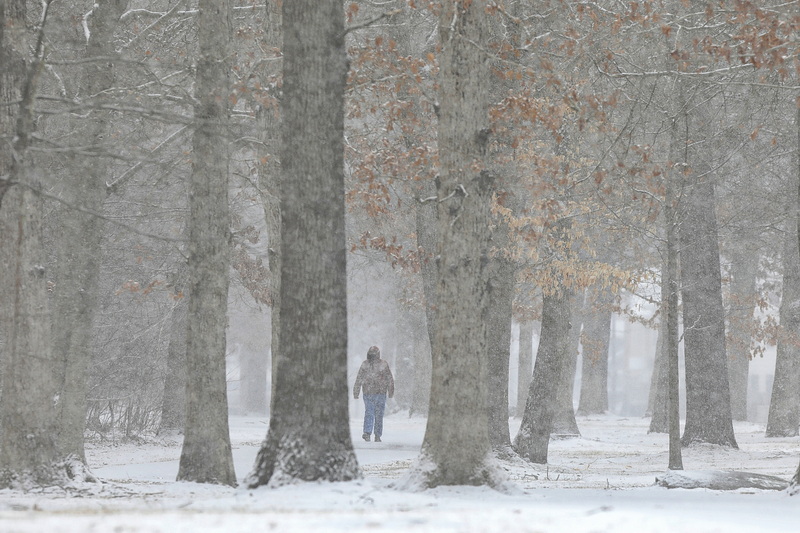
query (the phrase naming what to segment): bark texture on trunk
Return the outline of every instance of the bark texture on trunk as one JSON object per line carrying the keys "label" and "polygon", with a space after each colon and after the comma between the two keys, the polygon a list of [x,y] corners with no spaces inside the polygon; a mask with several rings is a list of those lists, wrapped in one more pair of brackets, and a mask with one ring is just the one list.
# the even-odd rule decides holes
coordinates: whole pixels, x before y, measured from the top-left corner
{"label": "bark texture on trunk", "polygon": [[225,358],[226,350],[227,307],[230,260],[230,216],[228,203],[229,143],[227,126],[229,115],[231,6],[228,0],[201,0],[199,4],[198,26],[199,54],[196,77],[198,103],[195,107],[195,127],[192,150],[192,173],[190,185],[189,252],[189,306],[187,318],[187,369],[186,414],[183,446],[178,473],[179,480],[236,486],[229,431]]}
{"label": "bark texture on trunk", "polygon": [[185,263],[181,263],[170,284],[175,298],[170,321],[171,326],[170,337],[167,351],[166,374],[164,380],[164,390],[162,398],[162,412],[159,431],[183,431],[185,423],[186,407],[186,358],[187,320],[189,298],[187,284],[187,267]]}
{"label": "bark texture on trunk", "polygon": [[347,65],[344,41],[344,13],[342,3],[335,0],[299,0],[282,4],[283,38],[283,67],[281,175],[281,222],[280,353],[273,353],[274,371],[269,431],[246,482],[248,486],[278,485],[300,480],[348,481],[360,477],[349,429],[347,363],[346,255],[344,186],[344,93]]}
{"label": "bark texture on trunk", "polygon": [[732,251],[732,280],[730,284],[730,303],[728,312],[729,338],[733,341],[728,344],[728,361],[732,416],[734,420],[747,421],[748,385],[752,328],[758,271],[759,255],[745,248],[738,248]]}
{"label": "bark texture on trunk", "polygon": [[[59,405],[58,359],[53,350],[46,270],[46,256],[43,244],[43,202],[39,191],[42,186],[26,159],[34,130],[33,109],[39,75],[43,66],[44,20],[35,38],[34,55],[30,58],[25,20],[25,1],[14,0],[0,3],[0,102],[0,117],[0,139],[8,147],[0,152],[0,174],[8,177],[0,183],[0,221],[4,225],[0,242],[0,258],[5,267],[0,270],[3,301],[5,336],[2,355],[2,401],[0,405],[0,488],[29,489],[42,486],[66,484],[67,475],[59,459],[56,443]],[[49,2],[42,5],[46,13]]]}
{"label": "bark texture on trunk", "polygon": [[682,442],[684,446],[697,442],[737,447],[732,424],[725,338],[725,320],[721,292],[721,278],[713,183],[706,179],[696,180],[684,186],[679,236],[681,247],[681,287],[683,306],[686,378],[686,420]]}
{"label": "bark texture on trunk", "polygon": [[[61,455],[65,457],[72,456],[85,464],[84,437],[86,414],[87,374],[92,359],[91,344],[93,319],[98,300],[102,230],[102,222],[94,213],[101,213],[106,194],[107,166],[105,160],[93,156],[79,155],[74,160],[74,166],[65,173],[63,198],[67,204],[62,210],[57,232],[57,259],[55,276],[53,336],[56,353],[61,355],[63,372],[60,399],[58,444]],[[113,37],[116,24],[127,7],[127,0],[113,0],[96,5],[88,21],[90,35],[85,54],[87,58],[102,57],[114,58]],[[83,74],[82,91],[90,99],[111,88],[115,84],[114,63],[110,61],[89,62]],[[108,136],[110,113],[96,109],[81,120],[84,125],[82,139],[102,153],[104,141]]]}
{"label": "bark texture on trunk", "polygon": [[611,306],[612,296],[609,291],[602,289],[590,289],[584,317],[584,326],[581,336],[583,349],[582,354],[582,371],[581,390],[578,411],[579,415],[600,414],[608,411],[608,362],[611,326]]}
{"label": "bark texture on trunk", "polygon": [[436,290],[436,322],[432,352],[432,381],[429,413],[420,464],[430,466],[422,472],[421,484],[430,487],[441,485],[480,485],[497,483],[496,473],[488,460],[490,445],[487,428],[486,353],[487,264],[488,260],[493,180],[487,169],[487,154],[490,131],[488,122],[489,64],[486,43],[488,32],[485,0],[461,1],[443,1],[439,27],[442,51],[439,62],[439,144],[440,178],[437,189],[438,204],[439,272]]}
{"label": "bark texture on trunk", "polygon": [[766,437],[788,437],[797,436],[800,425],[800,361],[800,293],[800,250],[798,246],[798,237],[795,223],[790,223],[784,237],[783,262],[784,267],[781,302],[779,310],[780,320],[780,332],[778,340],[774,379],[766,429]]}
{"label": "bark texture on trunk", "polygon": [[575,411],[573,403],[574,385],[581,334],[584,308],[584,291],[577,291],[570,298],[569,304],[570,310],[570,326],[568,336],[568,340],[563,353],[563,368],[561,372],[561,380],[557,390],[555,411],[551,434],[560,438],[580,437],[580,433],[575,415]]}
{"label": "bark texture on trunk", "polygon": [[520,429],[514,440],[514,450],[522,457],[532,462],[543,464],[547,463],[549,443],[556,406],[558,390],[561,384],[561,375],[563,370],[564,356],[569,340],[570,317],[569,298],[567,291],[562,288],[557,294],[544,294],[540,339],[534,367],[534,372]]}
{"label": "bark texture on trunk", "polygon": [[488,271],[488,301],[486,318],[488,339],[488,365],[487,386],[489,425],[489,437],[493,449],[497,451],[508,450],[511,446],[509,423],[509,366],[511,343],[511,328],[515,283],[516,267],[513,261],[503,256],[504,250],[508,245],[508,226],[499,221],[495,221],[493,241],[496,255],[489,260]]}

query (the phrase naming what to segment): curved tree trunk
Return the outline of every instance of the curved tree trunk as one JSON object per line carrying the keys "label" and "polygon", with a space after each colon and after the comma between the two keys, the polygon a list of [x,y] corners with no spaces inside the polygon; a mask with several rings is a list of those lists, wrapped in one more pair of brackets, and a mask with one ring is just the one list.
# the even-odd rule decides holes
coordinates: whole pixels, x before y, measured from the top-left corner
{"label": "curved tree trunk", "polygon": [[344,199],[344,93],[347,70],[343,4],[335,0],[297,0],[282,4],[284,46],[283,51],[281,222],[280,353],[274,353],[274,371],[269,431],[245,484],[251,487],[289,483],[296,480],[346,481],[358,478],[360,474],[350,436],[348,408],[345,206]]}
{"label": "curved tree trunk", "polygon": [[229,110],[229,50],[231,9],[228,0],[200,0],[198,24],[199,53],[196,77],[198,103],[195,107],[196,125],[193,138],[192,156],[193,160],[190,189],[189,248],[189,306],[187,318],[187,373],[186,414],[183,446],[179,465],[178,480],[236,486],[229,430],[225,359],[230,251],[230,218],[228,202],[228,170],[229,159],[227,129]]}
{"label": "curved tree trunk", "polygon": [[556,294],[545,294],[543,298],[542,320],[540,339],[535,362],[533,377],[521,425],[513,445],[515,451],[522,457],[532,462],[543,464],[547,462],[549,443],[556,406],[556,400],[561,381],[565,353],[569,340],[570,311],[569,306],[569,297],[564,287],[560,287]]}

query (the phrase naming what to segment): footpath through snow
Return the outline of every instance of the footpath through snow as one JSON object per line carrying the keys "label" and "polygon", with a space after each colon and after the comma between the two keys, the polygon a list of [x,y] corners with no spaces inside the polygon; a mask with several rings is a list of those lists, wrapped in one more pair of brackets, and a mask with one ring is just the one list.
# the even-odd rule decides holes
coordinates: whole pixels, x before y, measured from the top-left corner
{"label": "footpath through snow", "polygon": [[[383,443],[361,441],[360,420],[351,421],[353,440],[365,479],[349,483],[308,483],[274,489],[249,490],[176,482],[181,437],[168,437],[137,444],[120,442],[88,443],[87,456],[94,473],[106,482],[70,494],[54,489],[28,494],[0,490],[0,533],[63,532],[174,533],[272,531],[413,531],[617,533],[794,532],[800,523],[800,498],[781,490],[741,489],[730,491],[702,489],[667,489],[655,485],[656,477],[664,474],[667,462],[667,435],[647,434],[648,419],[610,416],[578,417],[582,438],[551,441],[548,466],[518,462],[501,464],[516,490],[506,495],[487,488],[453,487],[420,492],[401,491],[394,488],[418,455],[426,420],[397,414],[386,418]],[[790,479],[800,460],[800,438],[765,439],[762,425],[739,423],[735,425],[739,451],[698,445],[682,452],[686,471],[735,470]],[[263,418],[232,417],[231,432],[237,477],[242,480],[249,472],[268,425]],[[512,436],[520,422],[512,420]]]}

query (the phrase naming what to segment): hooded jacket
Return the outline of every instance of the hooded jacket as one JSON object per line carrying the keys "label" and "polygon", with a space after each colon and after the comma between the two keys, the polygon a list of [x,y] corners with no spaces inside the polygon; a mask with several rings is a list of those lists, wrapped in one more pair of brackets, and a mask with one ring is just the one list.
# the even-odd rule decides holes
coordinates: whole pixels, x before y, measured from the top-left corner
{"label": "hooded jacket", "polygon": [[381,359],[378,351],[370,349],[367,358],[362,364],[358,372],[353,391],[353,397],[358,398],[362,388],[365,395],[370,394],[388,394],[388,398],[392,398],[394,394],[394,379],[389,365],[385,360]]}

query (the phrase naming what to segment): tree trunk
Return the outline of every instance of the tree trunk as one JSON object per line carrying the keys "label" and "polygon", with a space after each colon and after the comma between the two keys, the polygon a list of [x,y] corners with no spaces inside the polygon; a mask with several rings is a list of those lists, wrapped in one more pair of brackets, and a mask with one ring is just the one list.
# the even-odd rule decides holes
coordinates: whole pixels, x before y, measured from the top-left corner
{"label": "tree trunk", "polygon": [[669,362],[666,350],[667,324],[666,302],[668,301],[668,290],[665,265],[662,271],[661,301],[663,302],[658,328],[658,336],[654,366],[651,379],[649,399],[649,412],[651,419],[648,433],[669,433],[668,396],[668,382]]}
{"label": "tree trunk", "polygon": [[187,320],[189,296],[186,285],[187,267],[182,263],[174,275],[174,279],[170,284],[175,299],[170,322],[171,331],[167,352],[166,373],[164,381],[164,390],[162,398],[162,413],[159,431],[178,431],[183,432],[185,424],[186,407],[187,335]]}
{"label": "tree trunk", "polygon": [[580,290],[575,292],[570,298],[569,304],[571,317],[567,343],[563,355],[564,359],[560,383],[557,390],[554,418],[551,433],[559,438],[579,437],[580,433],[575,416],[575,411],[573,403],[574,385],[581,334],[582,320],[584,309],[584,291]]}
{"label": "tree trunk", "polygon": [[[271,332],[269,370],[266,378],[269,382],[277,371],[277,360],[281,353],[280,333],[281,299],[281,234],[280,177],[281,173],[280,160],[280,127],[279,110],[260,108],[257,115],[262,142],[259,147],[259,175],[263,182],[262,198],[269,241],[268,261],[270,273],[270,334]],[[267,0],[265,13],[266,45],[280,50],[282,40],[281,9],[278,0]],[[273,387],[269,386],[267,391],[269,396],[269,410],[271,413],[274,398]],[[272,69],[281,64],[276,61]]]}
{"label": "tree trunk", "polygon": [[696,179],[688,186],[684,186],[683,201],[683,215],[680,226],[683,312],[687,398],[686,403],[686,420],[682,442],[684,446],[697,442],[737,447],[732,424],[725,338],[725,321],[721,292],[721,279],[713,183],[707,179]]}
{"label": "tree trunk", "polygon": [[[788,437],[797,436],[800,423],[800,391],[797,386],[800,379],[800,340],[797,335],[800,330],[800,252],[796,225],[792,219],[785,232],[783,254],[783,283],[781,303],[779,311],[780,319],[780,331],[778,339],[774,378],[766,430],[766,437]],[[792,202],[789,212],[794,212],[798,205]]]}
{"label": "tree trunk", "polygon": [[732,415],[734,420],[747,421],[747,393],[749,373],[750,353],[754,307],[753,295],[755,295],[758,270],[759,255],[744,248],[735,247],[732,251],[732,279],[730,285],[730,303],[727,322],[729,326],[728,364]]}
{"label": "tree trunk", "polygon": [[246,482],[248,486],[277,485],[298,480],[348,481],[360,476],[349,432],[347,366],[346,259],[343,144],[344,112],[344,93],[347,65],[344,43],[344,15],[342,3],[334,0],[299,0],[282,4],[284,46],[283,53],[281,219],[280,353],[273,353],[275,369],[269,431]]}
{"label": "tree trunk", "polygon": [[486,355],[487,264],[490,239],[492,176],[487,170],[489,70],[489,59],[485,43],[488,38],[486,0],[461,1],[449,0],[442,3],[439,27],[442,51],[439,62],[439,146],[440,178],[438,185],[438,220],[440,261],[436,297],[437,316],[432,351],[432,380],[429,416],[422,448],[421,463],[431,465],[421,473],[423,485],[430,487],[441,485],[482,485],[496,482],[494,469],[488,462],[490,447],[487,428]]}
{"label": "tree trunk", "polygon": [[183,447],[179,465],[178,480],[236,486],[229,431],[225,359],[226,351],[227,306],[230,259],[230,217],[228,203],[229,142],[227,135],[230,84],[229,80],[230,60],[231,9],[228,0],[200,0],[198,22],[199,57],[196,72],[197,98],[192,153],[193,162],[190,186],[189,257],[189,306],[187,318],[187,370],[186,415]]}
{"label": "tree trunk", "polygon": [[426,314],[415,312],[412,318],[414,325],[412,336],[414,368],[414,380],[410,416],[426,416],[428,412],[431,386],[431,363],[430,338],[427,332]]}
{"label": "tree trunk", "polygon": [[511,344],[511,328],[515,283],[516,267],[513,261],[503,256],[508,245],[508,226],[499,221],[495,221],[494,233],[495,255],[489,260],[488,271],[488,286],[489,298],[486,317],[488,340],[488,376],[487,387],[490,443],[495,451],[508,451],[512,447],[509,426],[509,364]]}
{"label": "tree trunk", "polygon": [[517,400],[515,412],[515,417],[521,418],[524,412],[533,372],[533,344],[534,322],[531,320],[524,320],[520,323],[519,338],[518,363]]}
{"label": "tree trunk", "polygon": [[[55,352],[62,357],[63,381],[61,385],[58,445],[62,457],[72,456],[85,464],[84,435],[86,414],[87,372],[92,359],[91,344],[93,319],[98,299],[102,229],[100,220],[94,213],[101,212],[106,193],[107,166],[105,160],[94,156],[79,155],[75,161],[75,166],[65,173],[64,199],[66,203],[56,230],[57,256],[54,295],[54,314],[53,331]],[[87,58],[114,57],[113,36],[116,24],[126,8],[127,0],[116,0],[96,5],[88,21],[90,35],[85,54]],[[113,62],[106,60],[89,63],[83,74],[82,92],[93,98],[114,86],[115,79]],[[101,151],[111,118],[109,113],[96,108],[82,122],[86,126],[81,139]]]}
{"label": "tree trunk", "polygon": [[7,183],[0,184],[0,218],[5,224],[0,252],[6,268],[0,269],[0,285],[7,287],[3,304],[8,314],[3,352],[2,397],[0,404],[0,487],[28,489],[38,486],[63,485],[68,480],[59,462],[56,440],[58,419],[58,359],[53,352],[43,240],[43,204],[39,191],[42,185],[25,160],[34,129],[33,104],[43,60],[44,24],[49,3],[43,4],[44,14],[36,39],[34,58],[29,63],[24,1],[7,1],[0,4],[0,72],[2,104],[19,103],[5,106],[0,123],[0,137],[13,144],[11,150],[3,149],[0,153],[14,153],[14,157],[0,159],[0,175],[8,176]]}
{"label": "tree trunk", "polygon": [[563,287],[559,287],[556,294],[544,294],[540,339],[534,369],[533,377],[520,429],[514,441],[514,450],[522,457],[532,462],[543,464],[547,463],[548,450],[558,390],[561,384],[561,375],[563,371],[564,356],[569,340],[570,317],[569,296]]}
{"label": "tree trunk", "polygon": [[579,415],[600,414],[608,411],[608,360],[611,325],[611,293],[604,289],[590,289],[586,307],[583,331],[581,336],[583,348],[581,390],[578,411]]}
{"label": "tree trunk", "polygon": [[432,182],[423,182],[420,186],[420,196],[416,205],[415,216],[417,243],[421,253],[420,274],[422,278],[426,321],[429,340],[429,346],[433,346],[437,312],[436,299],[436,281],[438,277],[439,256],[440,252],[436,232],[438,224],[438,208],[436,202],[429,200],[436,197],[436,191],[437,185]]}

